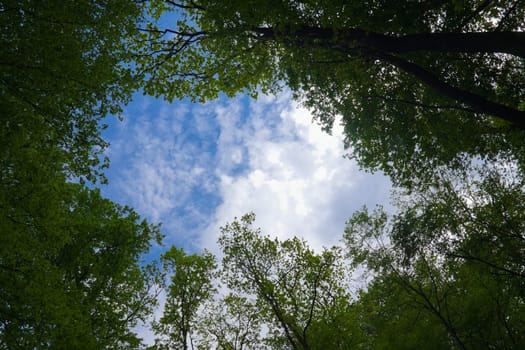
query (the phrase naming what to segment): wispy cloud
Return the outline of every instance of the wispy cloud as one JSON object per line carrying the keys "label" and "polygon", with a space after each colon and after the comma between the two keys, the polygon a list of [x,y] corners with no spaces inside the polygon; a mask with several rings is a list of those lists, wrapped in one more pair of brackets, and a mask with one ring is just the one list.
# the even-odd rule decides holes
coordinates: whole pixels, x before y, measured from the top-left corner
{"label": "wispy cloud", "polygon": [[286,92],[277,96],[261,96],[257,101],[244,97],[225,99],[203,105],[184,103],[171,104],[143,98],[129,108],[125,122],[113,127],[109,155],[112,161],[112,169],[109,174],[111,184],[107,191],[112,198],[131,205],[140,213],[155,221],[162,221],[168,242],[195,249],[204,247],[215,251],[219,227],[251,210],[257,214],[257,224],[267,233],[283,238],[297,235],[306,238],[313,247],[336,244],[342,235],[345,220],[356,210],[365,204],[370,206],[388,201],[389,183],[385,177],[360,172],[353,161],[344,158],[342,131],[341,125],[335,125],[332,135],[326,134],[313,122],[310,114],[296,105]]}
{"label": "wispy cloud", "polygon": [[[323,132],[320,127],[312,122],[312,116],[293,102],[287,92],[277,96],[261,96],[257,101],[244,97],[224,99],[203,105],[184,103],[170,104],[141,96],[126,110],[124,122],[112,124],[106,136],[111,143],[108,153],[112,165],[108,174],[110,185],[103,189],[105,195],[121,203],[130,205],[153,222],[162,222],[167,244],[176,244],[190,250],[208,249],[217,253],[216,241],[220,226],[250,211],[257,213],[256,225],[261,227],[264,233],[286,239],[295,235],[305,238],[311,247],[317,248],[337,244],[342,236],[345,222],[352,213],[364,205],[373,206],[377,203],[387,204],[391,185],[385,177],[359,171],[355,162],[344,158],[342,128],[336,124],[331,136]],[[148,344],[153,344],[153,335],[145,324],[135,328]],[[161,308],[157,308],[156,317],[160,316]]]}
{"label": "wispy cloud", "polygon": [[[214,216],[201,239],[201,245],[210,249],[214,248],[219,226],[250,211],[256,212],[257,224],[265,233],[283,238],[287,238],[296,235],[305,238],[311,246],[318,248],[339,243],[346,219],[356,210],[365,205],[371,206],[388,202],[390,183],[384,176],[367,174],[359,170],[355,162],[343,158],[345,151],[343,147],[342,126],[335,125],[332,135],[323,132],[320,127],[312,122],[312,117],[308,111],[297,107],[286,93],[277,97],[267,97],[261,100],[251,101],[245,112],[250,116],[244,122],[232,123],[238,118],[239,108],[216,108],[222,136],[218,144],[219,155],[225,162],[219,162],[216,172],[219,182],[218,187],[222,202],[215,211]],[[241,154],[244,171],[232,174],[231,163],[239,159]]]}
{"label": "wispy cloud", "polygon": [[[136,102],[127,110],[124,123],[113,126],[108,155],[111,160],[111,167],[108,173],[110,185],[105,191],[107,195],[122,203],[129,204],[140,213],[154,222],[163,222],[163,230],[167,235],[166,243],[186,244],[202,228],[219,201],[215,180],[217,124],[210,106],[181,103],[172,105],[145,97]],[[153,100],[150,104],[143,102]]]}

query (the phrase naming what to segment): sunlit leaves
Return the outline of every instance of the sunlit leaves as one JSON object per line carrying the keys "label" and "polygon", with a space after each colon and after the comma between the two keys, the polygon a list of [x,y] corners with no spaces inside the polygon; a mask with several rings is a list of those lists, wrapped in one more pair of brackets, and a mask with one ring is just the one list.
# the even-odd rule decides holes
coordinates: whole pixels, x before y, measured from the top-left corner
{"label": "sunlit leaves", "polygon": [[348,345],[352,341],[345,338],[352,336],[331,328],[333,323],[340,313],[346,315],[348,311],[344,305],[350,306],[347,276],[340,249],[336,248],[326,249],[317,254],[308,247],[305,242],[297,238],[281,241],[262,236],[259,230],[250,228],[255,218],[253,214],[248,214],[239,221],[235,221],[223,227],[219,243],[224,251],[223,266],[223,278],[229,287],[241,293],[245,293],[255,296],[262,316],[271,322],[271,327],[290,347],[298,349],[323,348],[314,334],[332,331],[338,334],[339,343]]}
{"label": "sunlit leaves", "polygon": [[193,342],[192,337],[196,330],[197,312],[213,295],[216,290],[213,281],[216,265],[214,256],[209,253],[187,255],[182,248],[171,247],[171,249],[162,255],[161,259],[164,269],[170,280],[167,290],[166,302],[163,314],[159,321],[152,325],[157,335],[156,344],[157,348],[173,348],[188,349]]}
{"label": "sunlit leaves", "polygon": [[154,267],[139,266],[140,258],[149,248],[152,241],[161,239],[158,228],[140,220],[139,216],[129,208],[120,206],[100,196],[99,191],[86,189],[76,184],[66,184],[62,177],[50,178],[40,178],[41,174],[35,173],[32,182],[17,186],[18,193],[9,193],[3,187],[0,209],[2,234],[0,241],[0,292],[3,303],[0,309],[0,345],[9,349],[46,348],[66,349],[87,346],[93,348],[133,348],[139,345],[139,340],[130,328],[146,317],[155,301],[154,287],[156,271]]}
{"label": "sunlit leaves", "polygon": [[[521,1],[455,2],[439,0],[421,2],[403,1],[346,2],[336,1],[203,1],[158,1],[152,4],[153,17],[161,20],[144,31],[144,39],[133,49],[140,53],[137,63],[146,73],[145,92],[170,99],[187,97],[200,101],[216,98],[221,92],[229,96],[241,93],[273,92],[284,84],[293,91],[296,98],[305,104],[326,129],[330,129],[337,115],[342,115],[347,145],[361,166],[371,170],[383,170],[397,185],[418,187],[435,178],[434,172],[441,167],[460,168],[473,157],[508,157],[513,154],[523,165],[523,133],[508,127],[510,122],[491,117],[493,113],[458,96],[456,88],[507,107],[519,114],[525,87],[517,77],[523,76],[523,59],[514,55],[457,48],[445,50],[430,47],[397,52],[396,45],[383,48],[374,46],[369,40],[372,35],[385,35],[396,38],[414,34],[423,42],[434,33],[450,33],[520,31],[524,29],[522,21],[525,7]],[[401,61],[424,71],[448,87],[448,92],[454,90],[453,97],[412,71],[394,63]],[[505,119],[508,114],[500,113],[499,117]]]}
{"label": "sunlit leaves", "polygon": [[102,118],[111,113],[119,113],[123,103],[127,102],[135,86],[126,62],[124,39],[134,28],[141,15],[140,5],[131,2],[47,1],[4,1],[1,6],[0,18],[2,55],[0,62],[0,103],[2,116],[0,126],[0,228],[0,291],[2,302],[0,309],[0,347],[7,349],[136,348],[141,342],[131,328],[144,318],[154,303],[155,268],[139,264],[141,255],[148,251],[152,241],[161,239],[158,228],[140,220],[139,215],[129,208],[120,206],[100,196],[99,191],[66,182],[74,178],[83,181],[105,181],[101,170],[108,165],[102,155],[107,144],[101,137]]}
{"label": "sunlit leaves", "polygon": [[4,1],[0,17],[2,56],[0,63],[0,84],[2,111],[2,120],[9,121],[0,135],[4,143],[11,144],[13,137],[36,134],[35,141],[44,141],[43,148],[51,144],[64,151],[60,154],[63,169],[71,176],[78,177],[92,181],[103,180],[100,167],[108,166],[102,155],[107,144],[100,136],[102,118],[110,114],[119,114],[123,104],[127,102],[136,86],[130,71],[130,55],[126,52],[125,38],[135,31],[136,23],[141,20],[141,4],[127,1],[106,2],[50,1],[43,2],[27,1]]}

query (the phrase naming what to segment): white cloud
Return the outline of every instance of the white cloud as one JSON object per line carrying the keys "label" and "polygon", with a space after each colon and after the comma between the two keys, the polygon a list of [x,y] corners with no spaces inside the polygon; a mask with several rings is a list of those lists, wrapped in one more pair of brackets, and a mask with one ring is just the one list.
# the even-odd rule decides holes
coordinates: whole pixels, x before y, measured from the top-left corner
{"label": "white cloud", "polygon": [[[119,202],[129,204],[141,214],[155,222],[162,221],[167,244],[173,243],[191,249],[206,248],[217,254],[216,241],[220,226],[252,210],[257,215],[256,226],[260,226],[263,232],[284,239],[295,235],[305,238],[313,248],[338,244],[342,235],[345,221],[356,210],[365,205],[387,204],[390,189],[389,180],[379,175],[371,175],[358,170],[354,162],[344,158],[342,128],[336,124],[331,137],[314,124],[308,111],[297,107],[291,100],[288,93],[277,96],[261,96],[257,101],[241,98],[219,101],[204,105],[169,104],[143,98],[127,111],[125,121],[112,129],[111,146],[108,151],[112,164],[109,174],[110,186],[104,190],[106,195]],[[135,328],[148,344],[153,344],[153,335],[146,325]],[[160,316],[161,308],[157,308],[156,317]]]}
{"label": "white cloud", "polygon": [[284,238],[296,235],[303,237],[314,247],[337,244],[342,235],[345,220],[364,204],[388,203],[389,181],[380,175],[373,176],[360,171],[354,162],[344,158],[342,127],[336,124],[331,136],[323,132],[306,110],[297,107],[288,94],[284,93],[277,96],[261,96],[257,101],[243,97],[199,105],[184,103],[169,104],[156,101],[149,103],[140,100],[127,112],[125,122],[117,127],[109,152],[112,163],[109,192],[112,198],[131,205],[140,213],[154,221],[162,221],[168,242],[191,248],[204,247],[216,252],[216,240],[220,226],[252,210],[257,216],[256,224],[266,233]]}
{"label": "white cloud", "polygon": [[192,106],[188,104],[168,104],[164,102],[144,103],[140,100],[125,113],[125,124],[119,125],[115,128],[108,154],[111,160],[111,167],[108,174],[110,185],[105,191],[111,198],[130,205],[153,222],[163,222],[163,230],[168,236],[166,242],[181,244],[195,234],[194,229],[205,223],[208,217],[198,201],[200,197],[205,197],[216,192],[214,177],[215,157],[212,153],[214,148],[215,118],[208,111],[210,106]]}
{"label": "white cloud", "polygon": [[[234,104],[231,108],[218,107],[216,111],[221,129],[221,135],[218,146],[220,161],[216,170],[219,181],[219,191],[223,202],[218,208],[202,239],[201,245],[216,252],[215,243],[218,233],[218,227],[250,211],[256,212],[257,218],[256,224],[267,234],[288,238],[296,235],[304,238],[315,248],[337,244],[341,237],[346,219],[356,210],[365,204],[369,206],[387,202],[390,188],[389,181],[380,175],[370,175],[358,170],[354,162],[343,158],[345,151],[343,147],[342,129],[340,125],[335,125],[332,135],[323,132],[319,126],[311,122],[313,117],[306,110],[299,108],[285,94],[274,98],[268,97],[264,100],[250,101],[249,117],[244,123],[238,122],[239,106]],[[231,174],[231,162],[238,159],[239,154],[245,155],[243,161],[247,168],[240,174]]]}

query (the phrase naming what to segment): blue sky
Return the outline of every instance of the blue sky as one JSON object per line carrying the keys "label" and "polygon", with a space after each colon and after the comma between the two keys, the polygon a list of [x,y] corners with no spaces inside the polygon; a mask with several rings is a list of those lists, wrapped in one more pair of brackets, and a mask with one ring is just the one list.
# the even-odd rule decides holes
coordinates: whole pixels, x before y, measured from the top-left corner
{"label": "blue sky", "polygon": [[[164,246],[153,248],[147,258],[155,259],[172,244],[183,247],[189,252],[199,252],[206,249],[220,256],[216,242],[220,226],[252,210],[257,215],[256,224],[266,234],[283,239],[298,236],[304,238],[315,250],[340,243],[346,221],[352,213],[366,204],[369,208],[381,203],[388,207],[390,188],[390,181],[380,174],[370,174],[359,170],[354,161],[342,157],[345,153],[341,127],[337,122],[331,135],[321,131],[321,127],[312,122],[312,116],[293,101],[290,93],[284,92],[276,96],[261,95],[257,100],[242,95],[232,99],[223,98],[204,104],[193,104],[187,101],[167,102],[138,94],[125,109],[122,122],[112,119],[104,136],[110,143],[107,153],[112,163],[107,173],[109,185],[102,187],[102,193],[113,200],[130,206],[153,223],[162,222],[162,231],[165,235]],[[148,345],[154,343],[154,335],[147,324],[141,324],[135,329]],[[155,319],[161,316],[164,295],[161,295],[160,305],[155,312]]]}
{"label": "blue sky", "polygon": [[[313,122],[310,114],[292,101],[290,93],[286,91],[276,96],[261,96],[256,100],[243,95],[232,99],[223,98],[204,104],[193,104],[187,101],[167,102],[138,94],[124,112],[124,120],[120,122],[114,120],[104,135],[111,145],[106,152],[112,163],[107,175],[110,183],[102,189],[104,195],[120,203],[130,205],[152,222],[161,222],[166,245],[175,244],[192,252],[205,248],[217,253],[216,242],[220,226],[250,211],[257,214],[256,225],[262,228],[264,233],[283,238],[295,236],[303,237],[315,248],[337,244],[342,236],[345,220],[356,210],[365,205],[388,204],[390,185],[388,180],[380,174],[373,175],[359,170],[354,162],[345,158],[340,125],[335,125],[332,135],[326,134]],[[157,255],[167,247],[154,247],[152,257]]]}

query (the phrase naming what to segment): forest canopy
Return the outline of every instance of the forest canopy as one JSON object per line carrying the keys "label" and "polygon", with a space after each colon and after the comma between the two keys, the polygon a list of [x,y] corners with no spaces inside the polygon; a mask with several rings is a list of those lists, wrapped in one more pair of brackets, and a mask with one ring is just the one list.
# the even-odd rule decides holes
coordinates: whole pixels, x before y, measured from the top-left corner
{"label": "forest canopy", "polygon": [[[154,327],[158,338],[152,349],[383,349],[520,349],[525,343],[522,327],[525,321],[523,258],[523,211],[518,208],[505,231],[495,235],[494,228],[502,219],[499,207],[504,202],[508,205],[522,206],[523,198],[510,199],[513,190],[492,175],[484,181],[476,182],[458,192],[446,186],[422,203],[417,200],[405,204],[402,214],[390,217],[380,208],[356,212],[348,222],[344,237],[344,247],[333,247],[315,251],[299,238],[281,240],[265,235],[254,226],[255,215],[250,213],[222,227],[219,242],[223,255],[221,268],[217,269],[214,263],[202,264],[214,258],[209,254],[186,256],[176,253],[182,259],[167,288],[169,292],[162,317]],[[229,287],[220,292],[210,287],[214,277]],[[499,186],[501,193],[495,194],[490,191],[490,186]],[[491,196],[493,202],[487,205],[483,200],[484,196]],[[474,223],[468,216],[483,215]],[[170,259],[176,251],[168,252]],[[467,196],[459,195],[464,190]]]}
{"label": "forest canopy", "polygon": [[[168,99],[189,97],[199,102],[225,95],[271,93],[287,88],[314,114],[314,118],[329,132],[337,116],[341,116],[348,153],[366,170],[383,170],[398,187],[395,199],[398,212],[392,216],[380,209],[359,211],[350,218],[344,237],[350,265],[366,269],[373,277],[355,300],[343,289],[342,303],[323,311],[324,303],[311,302],[310,317],[319,309],[326,325],[336,319],[342,333],[323,340],[342,339],[343,348],[430,348],[442,349],[521,348],[524,340],[519,331],[523,325],[524,231],[520,205],[524,191],[525,61],[525,3],[521,1],[287,1],[151,1],[150,16],[159,21],[145,24],[135,50],[145,79],[145,92]],[[312,343],[320,338],[308,335],[316,329],[309,317],[299,315],[303,307],[286,284],[290,279],[307,294],[309,277],[321,282],[313,295],[322,296],[322,284],[336,288],[342,277],[323,283],[305,266],[298,270],[306,274],[296,278],[286,257],[269,258],[275,254],[299,254],[285,249],[302,249],[300,241],[275,242],[250,236],[253,217],[248,216],[223,229],[236,239],[223,235],[219,241],[225,252],[225,278],[231,287],[256,295],[255,302],[267,305],[283,343],[293,349],[338,348]],[[322,257],[308,258],[304,251],[295,261],[321,262]],[[286,277],[278,278],[281,267],[287,271]],[[289,310],[278,302],[293,304]],[[300,301],[312,300],[305,294]],[[276,266],[266,259],[278,261]]]}
{"label": "forest canopy", "polygon": [[168,99],[188,97],[200,101],[217,97],[220,92],[231,96],[240,92],[255,96],[260,92],[274,92],[286,85],[312,112],[319,123],[329,130],[337,115],[342,115],[347,147],[364,168],[384,170],[399,185],[410,186],[419,180],[424,183],[441,166],[459,166],[465,162],[465,156],[517,159],[523,165],[524,89],[524,19],[525,4],[521,1],[354,1],[212,1],[151,1],[149,14],[160,21],[145,24],[136,47],[138,65],[146,75],[145,92]]}
{"label": "forest canopy", "polygon": [[[161,316],[150,322],[156,338],[150,349],[520,349],[525,348],[525,13],[524,0],[384,0],[340,1],[245,0],[57,1],[6,0],[0,4],[0,349],[139,349],[145,347],[134,327],[149,322],[161,295],[166,297]],[[341,117],[348,154],[367,171],[381,170],[393,180],[395,213],[388,213],[381,207],[363,208],[347,220],[341,246],[314,249],[298,237],[279,241],[254,228],[256,214],[250,213],[222,226],[218,242],[220,259],[209,252],[188,252],[172,245],[155,262],[145,261],[152,244],[162,244],[161,227],[145,220],[133,209],[104,198],[96,186],[105,183],[107,141],[101,135],[108,117],[118,116],[138,89],[156,97],[204,102],[220,96],[272,94],[288,88],[328,133],[336,119]]]}
{"label": "forest canopy", "polygon": [[154,242],[160,242],[161,236],[158,226],[146,222],[133,209],[104,199],[93,183],[105,183],[104,169],[109,164],[103,153],[107,145],[101,134],[104,119],[111,114],[118,114],[136,87],[136,80],[132,79],[125,43],[127,35],[132,35],[142,16],[142,4],[129,1],[0,1],[0,296],[0,349],[137,349],[142,342],[132,328],[149,315],[156,300],[157,269],[143,262],[143,256]]}

